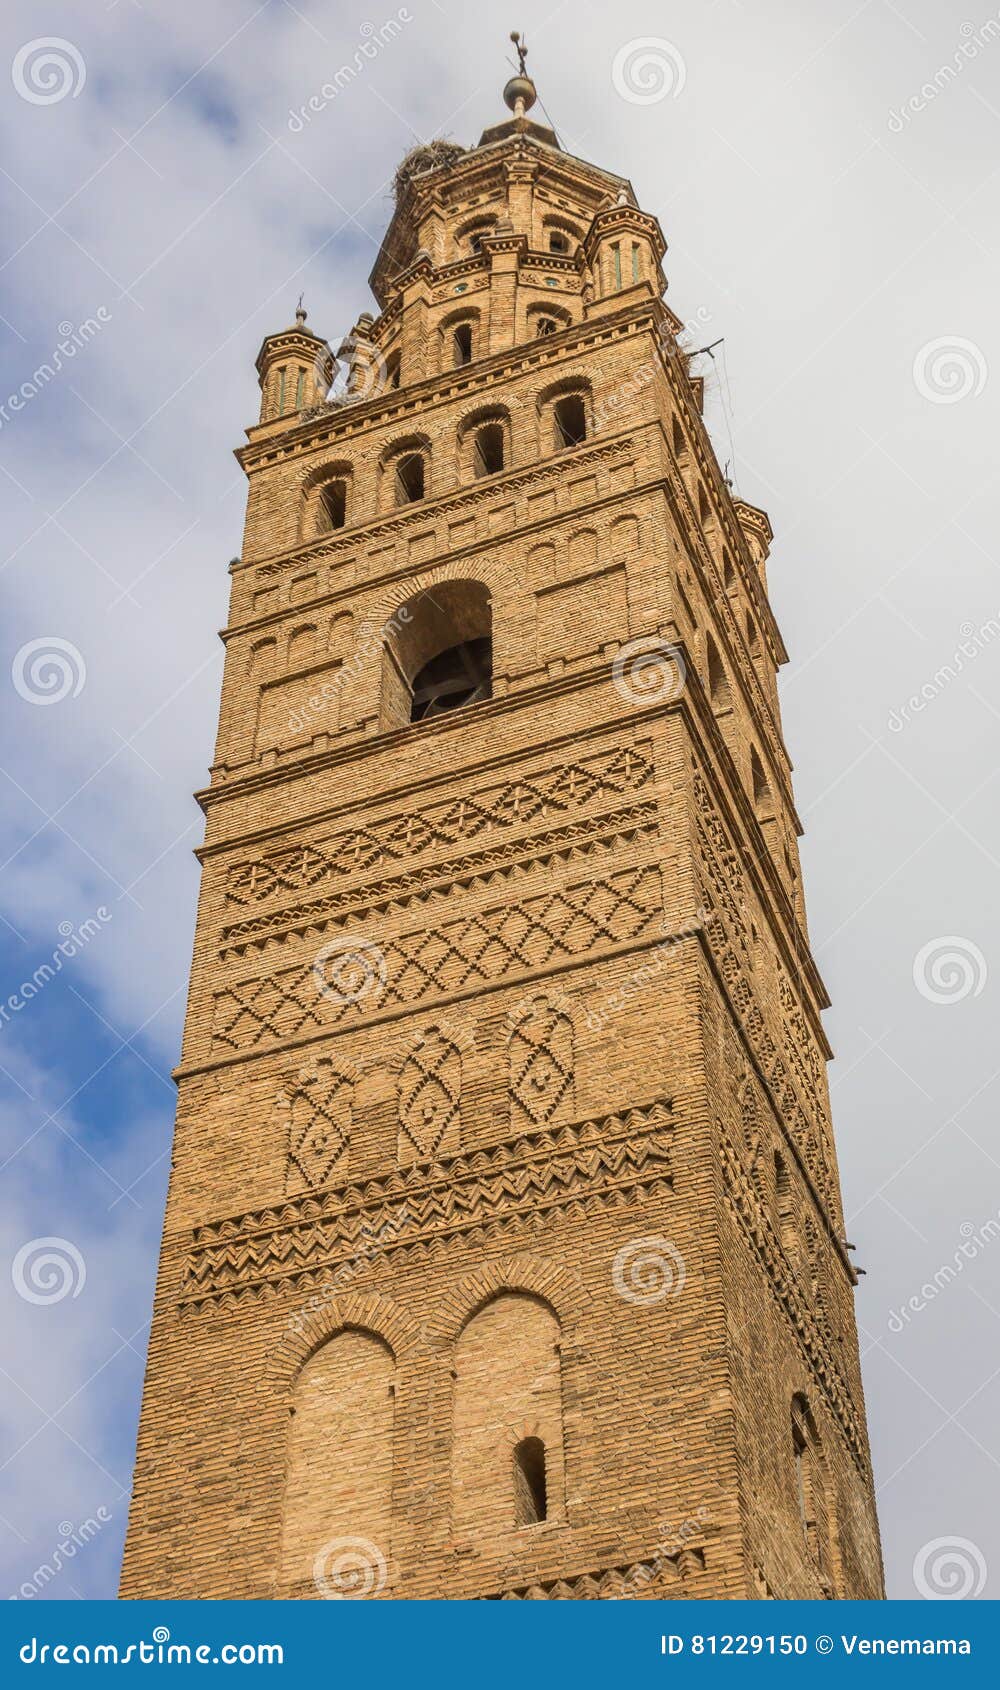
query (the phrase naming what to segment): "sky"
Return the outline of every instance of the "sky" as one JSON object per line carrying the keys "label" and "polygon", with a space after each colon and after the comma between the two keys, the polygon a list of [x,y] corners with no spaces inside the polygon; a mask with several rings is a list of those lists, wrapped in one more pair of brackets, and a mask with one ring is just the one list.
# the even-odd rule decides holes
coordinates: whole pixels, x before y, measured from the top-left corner
{"label": "sky", "polygon": [[[794,762],[811,939],[830,994],[831,1082],[849,1235],[865,1270],[856,1302],[890,1595],[1000,1597],[1000,1142],[998,1138],[1000,603],[997,526],[1000,12],[950,0],[674,0],[670,3],[520,0],[517,16],[459,0],[359,7],[326,0],[115,0],[90,7],[7,0],[0,85],[0,447],[3,743],[0,752],[0,1296],[7,1339],[0,1368],[0,1597],[77,1599],[115,1594],[167,1171],[203,818],[192,799],[213,757],[230,559],[240,549],[245,481],[231,454],[257,415],[256,350],[305,297],[312,327],[336,345],[371,301],[366,280],[391,210],[390,178],[409,147],[438,134],[469,144],[501,116],[511,28],[523,29],[542,102],[567,149],[626,176],[666,231],[669,304],[723,345],[703,360],[709,429],[742,497],[768,509],[776,533],[768,585],[791,658],[780,679],[785,732]],[[307,103],[343,64],[361,67],[318,112]]]}

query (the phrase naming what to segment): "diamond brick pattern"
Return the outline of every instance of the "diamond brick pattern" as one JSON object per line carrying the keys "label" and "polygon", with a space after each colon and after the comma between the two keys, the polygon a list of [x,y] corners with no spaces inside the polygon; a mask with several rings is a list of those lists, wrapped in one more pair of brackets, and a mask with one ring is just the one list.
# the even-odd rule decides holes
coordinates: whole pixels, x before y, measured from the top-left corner
{"label": "diamond brick pattern", "polygon": [[[422,930],[383,945],[387,978],[376,1007],[413,1003],[431,995],[442,996],[584,954],[601,946],[625,943],[651,931],[662,913],[659,869],[649,865],[616,873],[605,882],[589,882],[465,920],[448,923],[433,931]],[[321,1030],[369,1012],[372,997],[348,1004],[318,994],[311,958],[297,968],[233,985],[216,995],[214,1039],[215,1048],[248,1049],[262,1043]]]}

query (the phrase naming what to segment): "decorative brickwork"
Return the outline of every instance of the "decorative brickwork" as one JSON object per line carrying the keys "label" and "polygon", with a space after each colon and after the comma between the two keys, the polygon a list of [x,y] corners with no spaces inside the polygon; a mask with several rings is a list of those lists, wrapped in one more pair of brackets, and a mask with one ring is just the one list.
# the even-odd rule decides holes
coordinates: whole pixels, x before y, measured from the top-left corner
{"label": "decorative brickwork", "polygon": [[[230,1294],[291,1287],[362,1258],[374,1248],[380,1257],[451,1244],[472,1232],[491,1230],[509,1240],[583,1203],[589,1208],[639,1201],[642,1194],[670,1188],[671,1107],[665,1102],[514,1139],[464,1155],[442,1157],[429,1167],[404,1165],[416,1160],[410,1152],[402,1160],[405,1169],[359,1186],[340,1186],[275,1208],[197,1228],[186,1261],[182,1302],[195,1305]],[[446,1048],[435,1040],[429,1048],[432,1061]],[[449,1112],[450,1091],[443,1091],[442,1113]],[[414,1066],[413,1077],[424,1072],[424,1063]]]}
{"label": "decorative brickwork", "polygon": [[371,279],[379,314],[355,324],[346,392],[327,396],[333,353],[300,312],[260,348],[261,413],[238,456],[249,480],[245,533],[232,584],[218,740],[207,790],[202,889],[181,1066],[177,1128],[121,1588],[134,1598],[605,1600],[881,1595],[879,1545],[820,1017],[826,1001],[805,933],[792,791],[775,681],[785,650],[766,595],[767,516],[731,496],[700,416],[703,391],[664,295],[664,238],[625,182],[562,151],[553,132],[520,109],[475,146],[419,146],[399,170],[396,207]]}
{"label": "decorative brickwork", "polygon": [[[420,929],[384,944],[387,980],[378,995],[380,1006],[408,1005],[429,997],[442,997],[593,952],[597,947],[625,943],[653,930],[661,911],[658,869],[652,866],[622,871],[601,882],[586,882],[515,905],[499,907],[474,918],[446,922],[436,929]],[[215,1047],[242,1051],[259,1044],[322,1030],[365,1014],[369,1001],[324,994],[318,989],[313,957],[303,965],[232,984],[215,996]]]}

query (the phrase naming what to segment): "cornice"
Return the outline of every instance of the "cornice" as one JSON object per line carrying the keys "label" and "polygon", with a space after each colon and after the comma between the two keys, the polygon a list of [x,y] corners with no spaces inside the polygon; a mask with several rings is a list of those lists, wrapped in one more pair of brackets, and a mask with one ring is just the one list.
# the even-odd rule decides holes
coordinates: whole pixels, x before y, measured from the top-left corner
{"label": "cornice", "polygon": [[481,385],[485,387],[585,350],[588,346],[617,335],[625,335],[644,318],[652,318],[653,308],[648,300],[616,312],[572,324],[551,335],[478,359],[475,363],[427,377],[405,388],[391,389],[364,401],[334,408],[329,413],[289,426],[285,433],[258,439],[258,425],[248,431],[248,443],[233,452],[248,475],[270,462],[314,450],[320,445],[376,427],[432,405],[446,402],[456,394]]}

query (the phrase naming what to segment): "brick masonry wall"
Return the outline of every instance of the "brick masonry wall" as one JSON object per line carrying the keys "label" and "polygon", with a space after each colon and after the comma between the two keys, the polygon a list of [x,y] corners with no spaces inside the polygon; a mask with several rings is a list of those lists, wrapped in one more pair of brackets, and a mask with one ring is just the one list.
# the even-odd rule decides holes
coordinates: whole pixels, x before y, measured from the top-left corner
{"label": "brick masonry wall", "polygon": [[[819,1013],[825,1001],[805,940],[792,795],[774,684],[783,649],[763,589],[762,513],[740,514],[722,482],[660,292],[662,243],[652,218],[608,197],[607,178],[514,128],[507,138],[406,189],[385,245],[413,268],[375,277],[383,313],[364,335],[401,378],[352,404],[280,414],[276,374],[310,347],[301,324],[262,348],[263,418],[242,455],[250,486],[243,558],[235,564],[219,733],[211,780],[173,1162],[122,1584],[122,1595],[508,1597],[879,1595],[882,1581]],[[493,624],[493,699],[410,727],[405,715],[415,650],[475,633],[487,593]],[[547,1517],[520,1525],[515,1448],[526,1437],[544,1444]],[[557,452],[551,407],[568,390],[585,400],[587,440]],[[425,498],[397,508],[391,476],[401,450],[425,454]],[[473,433],[485,416],[504,427],[505,469],[475,477]],[[333,477],[346,485],[347,523],[324,531],[319,491]],[[450,336],[465,312],[474,329],[473,362],[453,369]],[[636,283],[615,286],[614,241],[635,244]],[[471,215],[511,219],[471,251]],[[553,216],[571,232],[568,257],[545,250]],[[439,622],[406,625],[428,590]],[[555,333],[537,337],[541,311],[555,311]]]}

